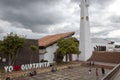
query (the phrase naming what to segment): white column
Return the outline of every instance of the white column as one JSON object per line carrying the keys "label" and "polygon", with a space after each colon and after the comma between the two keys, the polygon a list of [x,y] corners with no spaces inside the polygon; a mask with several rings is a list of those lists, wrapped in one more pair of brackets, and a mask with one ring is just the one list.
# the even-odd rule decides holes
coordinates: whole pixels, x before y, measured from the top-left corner
{"label": "white column", "polygon": [[90,31],[89,20],[88,11],[88,7],[89,5],[88,0],[82,0],[81,3],[80,7],[81,9],[80,24],[80,45],[79,43],[80,48],[79,48],[81,52],[79,59],[79,60],[84,61],[88,60],[91,56],[92,54],[92,52],[91,40]]}

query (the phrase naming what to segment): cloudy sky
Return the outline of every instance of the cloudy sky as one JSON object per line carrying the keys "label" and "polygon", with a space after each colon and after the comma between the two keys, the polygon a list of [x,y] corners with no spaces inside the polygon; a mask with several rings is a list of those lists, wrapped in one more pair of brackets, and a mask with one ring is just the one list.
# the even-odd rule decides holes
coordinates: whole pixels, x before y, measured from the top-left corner
{"label": "cloudy sky", "polygon": [[[2,39],[6,34],[7,33],[14,32],[18,34],[25,35],[29,38],[33,39],[37,39],[41,37],[45,36],[49,34],[53,34],[72,31],[76,32],[75,36],[78,37],[79,33],[80,15],[80,7],[79,9],[80,0],[0,0],[0,39]],[[105,38],[120,38],[120,0],[90,0],[89,13],[90,21],[90,25],[91,29],[92,37]]]}

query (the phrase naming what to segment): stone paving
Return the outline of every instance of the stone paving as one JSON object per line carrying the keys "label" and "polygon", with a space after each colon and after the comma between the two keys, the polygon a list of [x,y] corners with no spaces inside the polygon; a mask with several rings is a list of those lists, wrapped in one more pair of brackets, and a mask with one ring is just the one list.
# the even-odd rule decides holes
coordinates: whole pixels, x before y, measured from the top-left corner
{"label": "stone paving", "polygon": [[[89,68],[87,67],[77,66],[79,67],[75,67],[73,68],[60,70],[56,72],[47,72],[38,74],[35,76],[30,77],[30,76],[19,78],[13,79],[16,80],[100,80],[101,77],[103,77],[101,71],[101,70],[102,69],[98,68],[99,75],[97,78],[96,73],[96,69],[94,68],[90,69],[92,70],[90,74],[89,72]],[[106,69],[105,69],[106,73],[110,70]]]}

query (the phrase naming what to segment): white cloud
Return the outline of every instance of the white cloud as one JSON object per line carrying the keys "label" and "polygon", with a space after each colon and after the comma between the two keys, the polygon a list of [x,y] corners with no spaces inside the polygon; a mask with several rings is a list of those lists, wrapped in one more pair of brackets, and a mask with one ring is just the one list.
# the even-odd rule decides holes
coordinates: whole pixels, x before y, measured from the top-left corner
{"label": "white cloud", "polygon": [[3,39],[3,35],[4,36],[8,35],[6,34],[11,32],[16,33],[19,35],[23,35],[27,37],[25,38],[29,38],[36,39],[37,38],[38,39],[42,37],[42,36],[46,34],[33,33],[32,30],[23,28],[19,28],[18,26],[18,28],[12,24],[6,21],[0,20],[0,29],[2,32],[0,35],[0,39]]}
{"label": "white cloud", "polygon": [[107,28],[99,27],[91,27],[91,32],[94,33],[98,33],[102,31],[105,31],[106,29]]}
{"label": "white cloud", "polygon": [[108,36],[107,34],[108,38],[120,38],[120,30],[114,30],[110,32],[109,32]]}
{"label": "white cloud", "polygon": [[107,8],[109,12],[108,16],[110,14],[119,15],[120,17],[120,9],[119,11],[120,7],[120,0],[114,0],[114,2],[109,6]]}

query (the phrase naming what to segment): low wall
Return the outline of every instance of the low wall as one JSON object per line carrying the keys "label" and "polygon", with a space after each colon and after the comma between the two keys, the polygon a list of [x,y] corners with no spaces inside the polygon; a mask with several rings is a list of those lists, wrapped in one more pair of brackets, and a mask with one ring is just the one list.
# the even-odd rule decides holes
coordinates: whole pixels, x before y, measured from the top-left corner
{"label": "low wall", "polygon": [[[101,64],[94,62],[94,66],[93,64],[92,67],[102,68],[103,67],[107,69],[112,69],[116,66],[115,65],[111,65],[103,64],[101,62]],[[81,66],[88,67],[90,67],[90,63],[88,62],[82,62]]]}
{"label": "low wall", "polygon": [[[14,78],[25,77],[25,76],[29,76],[29,74],[31,70],[25,70],[25,71],[14,71],[14,72],[8,72],[8,73],[0,73],[0,80],[5,80],[6,77],[8,76],[10,76],[10,78],[14,80]],[[34,69],[34,70],[36,70],[37,74],[44,73],[44,72],[50,72],[53,67],[57,67],[57,70],[62,70],[62,69],[71,68],[71,67],[77,67],[77,66],[80,66],[80,63],[79,62],[78,63],[70,63],[70,64],[65,64],[65,65],[58,65],[59,66],[56,65],[52,67],[47,67],[45,68],[43,67],[43,68]],[[32,69],[33,70],[33,69]]]}
{"label": "low wall", "polygon": [[101,62],[114,63],[118,63],[116,64],[120,63],[120,52],[110,52],[100,51],[97,51],[93,52],[93,53],[91,57],[88,61],[94,61]]}

